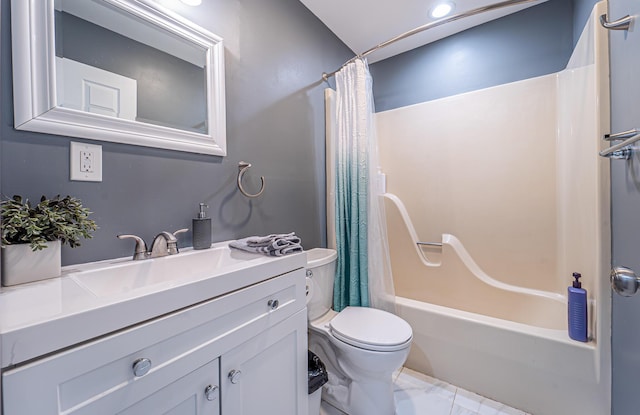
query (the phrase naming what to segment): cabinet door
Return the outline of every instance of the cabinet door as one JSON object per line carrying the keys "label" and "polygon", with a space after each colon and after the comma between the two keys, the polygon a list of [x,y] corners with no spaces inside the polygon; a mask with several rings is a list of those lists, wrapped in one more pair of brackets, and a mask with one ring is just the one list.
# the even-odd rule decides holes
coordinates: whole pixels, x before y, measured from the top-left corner
{"label": "cabinet door", "polygon": [[144,414],[171,415],[220,415],[219,381],[219,363],[216,359],[139,401],[131,406],[118,413],[118,415],[140,415]]}
{"label": "cabinet door", "polygon": [[[304,310],[304,272],[300,269],[179,311],[19,366],[2,373],[2,403],[5,415],[52,415],[67,414],[82,415],[113,414],[136,403],[141,399],[190,374],[204,365],[273,326]],[[135,376],[131,366],[141,357],[152,362],[152,367],[144,376]]]}
{"label": "cabinet door", "polygon": [[244,415],[267,414],[290,415],[306,415],[308,411],[307,404],[307,325],[306,308],[292,316],[221,356],[222,414],[227,415]]}

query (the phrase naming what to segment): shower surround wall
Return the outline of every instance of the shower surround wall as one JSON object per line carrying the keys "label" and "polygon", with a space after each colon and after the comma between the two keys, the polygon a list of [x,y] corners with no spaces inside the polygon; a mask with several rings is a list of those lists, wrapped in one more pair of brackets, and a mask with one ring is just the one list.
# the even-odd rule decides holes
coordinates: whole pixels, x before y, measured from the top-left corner
{"label": "shower surround wall", "polygon": [[[162,230],[173,231],[190,226],[200,202],[209,204],[213,223],[213,240],[218,241],[252,235],[295,230],[302,238],[305,248],[325,245],[324,172],[324,112],[322,72],[332,70],[353,56],[352,52],[298,0],[208,0],[198,7],[189,7],[173,0],[157,0],[163,5],[225,39],[227,131],[228,156],[224,158],[104,142],[88,142],[103,145],[103,179],[101,183],[69,181],[69,142],[80,139],[13,130],[10,16],[10,0],[0,0],[1,13],[0,36],[0,153],[1,193],[5,195],[21,194],[35,201],[42,195],[70,194],[80,198],[94,212],[92,216],[100,227],[93,239],[84,241],[78,249],[63,249],[62,260],[65,265],[132,255],[133,245],[129,242],[116,240],[118,233],[134,233],[148,240]],[[249,200],[240,194],[235,185],[240,160],[253,163],[253,167],[245,178],[245,185],[251,192],[258,188],[261,174],[266,177],[266,191],[260,198]],[[191,234],[182,234],[178,240],[181,247],[191,245]]]}
{"label": "shower surround wall", "polygon": [[[508,284],[558,292],[562,289],[556,274],[557,263],[556,182],[556,75],[551,75],[383,112],[377,114],[380,142],[381,165],[387,176],[388,190],[402,200],[422,241],[440,242],[444,233],[452,234],[459,239],[486,273]],[[440,262],[439,250],[425,249],[431,262]]]}
{"label": "shower surround wall", "polygon": [[[403,202],[420,241],[446,242],[442,234],[453,234],[483,271],[501,283],[553,293],[560,298],[559,308],[520,301],[528,320],[516,319],[521,314],[517,300],[506,313],[498,312],[513,291],[486,285],[491,291],[485,296],[476,277],[449,248],[417,248],[399,224],[393,209],[388,209],[392,267],[400,314],[413,325],[415,340],[408,366],[535,414],[577,413],[599,415],[609,411],[610,391],[610,297],[607,276],[610,262],[609,207],[609,162],[597,155],[607,144],[600,139],[609,129],[609,111],[607,31],[600,27],[596,19],[606,11],[606,3],[597,4],[565,70],[553,74],[378,113],[377,118],[382,168],[387,175],[388,190]],[[574,271],[581,272],[590,301],[592,341],[586,344],[569,341],[566,331],[566,290]],[[538,344],[516,361],[508,349],[517,345],[527,348],[532,344]],[[555,322],[534,323],[537,314],[541,318],[555,315]],[[502,374],[490,378],[470,376],[469,372]],[[455,316],[462,319],[446,325],[442,322]]]}

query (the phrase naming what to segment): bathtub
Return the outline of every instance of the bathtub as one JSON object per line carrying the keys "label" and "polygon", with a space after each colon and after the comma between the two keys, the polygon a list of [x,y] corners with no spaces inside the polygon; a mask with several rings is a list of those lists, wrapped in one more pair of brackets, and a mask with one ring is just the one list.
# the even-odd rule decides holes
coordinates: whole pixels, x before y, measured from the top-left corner
{"label": "bathtub", "polygon": [[[492,278],[480,269],[462,243],[454,235],[442,235],[442,246],[428,247],[428,251],[440,251],[435,255],[426,254],[416,243],[417,237],[402,202],[394,195],[387,193],[385,199],[391,261],[396,293],[397,313],[411,325],[415,337],[405,366],[484,396],[536,415],[604,415],[609,413],[609,368],[602,371],[603,353],[608,353],[608,345],[593,338],[587,344],[574,341],[567,336],[567,298],[562,294],[506,284]],[[596,305],[593,300],[590,305],[591,334],[597,333]]]}
{"label": "bathtub", "polygon": [[604,415],[609,413],[609,403],[603,396],[607,383],[600,377],[597,350],[593,343],[580,343],[569,340],[566,331],[542,328],[431,304],[397,296],[397,313],[411,325],[414,337],[412,347],[405,366],[535,415]]}

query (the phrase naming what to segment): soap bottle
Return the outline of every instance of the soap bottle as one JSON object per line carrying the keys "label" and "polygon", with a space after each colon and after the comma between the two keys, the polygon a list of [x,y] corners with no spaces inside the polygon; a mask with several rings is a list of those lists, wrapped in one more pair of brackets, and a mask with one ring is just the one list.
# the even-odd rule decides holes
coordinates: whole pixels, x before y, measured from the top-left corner
{"label": "soap bottle", "polygon": [[576,279],[568,289],[568,325],[569,337],[574,340],[584,342],[588,342],[587,333],[587,291],[581,287],[581,282],[578,280],[582,277],[580,273],[574,272],[572,276]]}
{"label": "soap bottle", "polygon": [[210,248],[211,244],[211,218],[206,216],[205,207],[208,208],[209,206],[203,203],[200,203],[198,217],[192,220],[192,237],[193,249],[197,250]]}

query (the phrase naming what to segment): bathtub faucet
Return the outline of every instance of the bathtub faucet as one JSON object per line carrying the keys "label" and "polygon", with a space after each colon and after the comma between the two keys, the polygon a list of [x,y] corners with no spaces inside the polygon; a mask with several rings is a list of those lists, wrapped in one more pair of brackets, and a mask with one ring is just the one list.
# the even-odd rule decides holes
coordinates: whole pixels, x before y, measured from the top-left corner
{"label": "bathtub faucet", "polygon": [[117,235],[117,239],[132,239],[136,242],[133,256],[133,260],[141,260],[160,257],[179,253],[176,235],[189,231],[185,228],[172,233],[164,231],[155,236],[152,243],[151,249],[147,251],[147,246],[144,239],[136,235],[130,234],[123,234]]}

